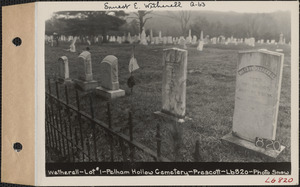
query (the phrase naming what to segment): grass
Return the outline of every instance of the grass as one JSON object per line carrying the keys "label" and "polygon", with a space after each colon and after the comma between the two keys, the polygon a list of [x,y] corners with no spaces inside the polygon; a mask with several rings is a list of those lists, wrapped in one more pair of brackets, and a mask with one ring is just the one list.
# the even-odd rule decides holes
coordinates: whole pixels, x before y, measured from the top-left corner
{"label": "grass", "polygon": [[[207,162],[261,162],[270,160],[256,153],[243,149],[239,149],[233,146],[221,142],[220,138],[231,132],[234,106],[237,54],[238,50],[244,50],[264,48],[274,51],[277,47],[283,49],[285,54],[280,102],[276,138],[286,148],[275,161],[290,161],[291,149],[291,122],[290,118],[291,114],[290,100],[291,82],[290,70],[291,66],[290,55],[290,46],[279,46],[263,44],[257,44],[254,48],[246,45],[205,45],[202,52],[197,51],[195,46],[188,46],[188,68],[186,93],[186,116],[193,119],[182,124],[176,124],[160,120],[152,113],[161,109],[162,58],[162,50],[172,46],[152,45],[146,46],[136,45],[135,53],[140,69],[134,72],[136,83],[131,96],[130,90],[127,86],[127,79],[129,78],[128,65],[131,55],[132,46],[128,44],[106,44],[90,46],[94,79],[101,85],[100,74],[100,63],[105,56],[114,55],[118,58],[119,66],[119,78],[120,88],[126,90],[126,96],[112,101],[113,126],[128,135],[128,129],[125,122],[128,117],[128,112],[131,108],[133,113],[134,139],[156,151],[156,143],[155,139],[157,122],[161,124],[162,138],[162,155],[172,160],[181,161],[194,161],[195,142],[199,140],[200,161]],[[67,56],[69,60],[70,78],[76,78],[76,69],[77,55],[88,46],[82,45],[76,45],[78,53],[73,53],[62,50],[68,48],[68,43],[61,43],[60,47],[51,47],[46,45],[45,57],[46,77],[55,76],[55,68],[57,60],[60,56]],[[99,98],[93,100],[96,117],[101,120],[107,122],[105,111],[105,103]],[[83,104],[83,110],[89,110],[88,105]],[[84,98],[81,96],[83,102]]]}

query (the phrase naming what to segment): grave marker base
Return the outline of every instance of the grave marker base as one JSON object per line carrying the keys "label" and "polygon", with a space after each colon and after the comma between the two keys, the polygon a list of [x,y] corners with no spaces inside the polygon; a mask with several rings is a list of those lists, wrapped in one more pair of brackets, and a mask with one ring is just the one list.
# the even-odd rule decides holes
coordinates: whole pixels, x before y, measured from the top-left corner
{"label": "grave marker base", "polygon": [[72,82],[72,81],[69,77],[68,79],[58,78],[57,81],[62,84],[71,84]]}
{"label": "grave marker base", "polygon": [[183,123],[189,119],[191,118],[185,117],[181,118],[173,116],[169,114],[163,113],[165,112],[157,111],[153,113],[156,115],[167,119],[169,119],[175,121],[179,123]]}
{"label": "grave marker base", "polygon": [[275,150],[271,149],[266,150],[266,149],[260,147],[256,147],[254,142],[252,142],[245,140],[233,135],[232,132],[222,137],[221,139],[225,141],[239,146],[262,154],[272,158],[277,158],[277,157],[285,148],[286,147],[281,145],[281,147],[280,151]]}
{"label": "grave marker base", "polygon": [[121,89],[115,90],[108,90],[102,87],[97,87],[96,89],[96,93],[101,96],[108,99],[114,99],[120,97],[125,96],[125,91]]}
{"label": "grave marker base", "polygon": [[75,79],[74,81],[82,90],[86,91],[94,89],[98,86],[98,82],[94,80],[90,81],[83,81]]}

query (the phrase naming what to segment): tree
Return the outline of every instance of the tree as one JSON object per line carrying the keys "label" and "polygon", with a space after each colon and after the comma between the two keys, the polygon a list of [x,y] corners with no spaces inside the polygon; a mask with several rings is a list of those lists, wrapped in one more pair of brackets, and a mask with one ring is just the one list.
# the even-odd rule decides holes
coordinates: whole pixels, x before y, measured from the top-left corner
{"label": "tree", "polygon": [[211,29],[211,25],[207,20],[205,17],[199,17],[194,20],[192,25],[191,26],[192,32],[197,34],[199,38],[201,31],[203,31],[205,35],[205,33],[210,33],[209,35],[213,34]]}
{"label": "tree", "polygon": [[103,37],[105,43],[106,41],[106,35],[109,30],[118,30],[120,26],[126,23],[124,19],[126,15],[124,11],[117,11],[113,12],[105,11],[63,11],[59,12],[55,12],[51,20],[46,22],[46,33],[51,31],[56,32],[60,34],[70,35],[89,36],[95,36],[101,34]]}
{"label": "tree", "polygon": [[172,13],[173,16],[171,17],[180,23],[181,31],[183,36],[186,36],[190,20],[191,16],[191,11],[178,11],[180,12]]}
{"label": "tree", "polygon": [[139,27],[139,32],[141,33],[143,29],[143,28],[145,25],[147,21],[148,20],[152,18],[153,17],[148,17],[146,18],[147,15],[152,13],[152,11],[137,11],[139,12],[135,12],[133,13],[137,16],[136,18],[138,19]]}

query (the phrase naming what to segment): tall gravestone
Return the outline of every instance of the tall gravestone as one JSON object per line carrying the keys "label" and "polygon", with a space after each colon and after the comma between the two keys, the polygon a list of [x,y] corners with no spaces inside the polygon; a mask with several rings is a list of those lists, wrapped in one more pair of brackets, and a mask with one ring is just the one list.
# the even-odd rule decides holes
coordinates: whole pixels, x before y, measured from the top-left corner
{"label": "tall gravestone", "polygon": [[112,99],[123,96],[125,95],[125,91],[121,89],[119,89],[118,74],[118,58],[112,55],[109,55],[105,57],[100,64],[101,74],[101,86],[96,88],[98,94],[108,99]]}
{"label": "tall gravestone", "polygon": [[98,84],[97,81],[93,80],[92,67],[91,53],[88,51],[83,51],[78,57],[77,75],[77,79],[74,80],[77,85],[82,89],[85,91],[87,91],[96,88]]}
{"label": "tall gravestone", "polygon": [[180,49],[176,48],[172,48],[170,49],[165,49],[163,52],[163,69],[162,92],[162,110],[155,112],[155,114],[174,120],[180,122],[184,122],[186,110],[186,90],[187,68],[187,57],[188,53],[187,50]]}
{"label": "tall gravestone", "polygon": [[68,58],[65,56],[63,56],[58,59],[58,80],[63,83],[66,83],[72,80],[70,78],[69,75],[69,71]]}
{"label": "tall gravestone", "polygon": [[140,44],[144,45],[148,45],[146,37],[145,29],[143,28],[141,35]]}
{"label": "tall gravestone", "polygon": [[202,42],[204,38],[203,37],[203,31],[201,31],[200,38],[200,39]]}
{"label": "tall gravestone", "polygon": [[71,52],[75,53],[76,51],[75,42],[76,44],[77,37],[73,37],[75,38],[73,39],[71,44],[70,47],[70,52]]}
{"label": "tall gravestone", "polygon": [[199,51],[203,51],[204,42],[201,40],[200,39],[197,47],[198,52]]}
{"label": "tall gravestone", "polygon": [[265,154],[274,157],[280,153],[273,150],[266,150],[255,146],[255,142],[256,138],[262,138],[271,140],[275,140],[276,136],[277,120],[279,104],[284,54],[264,50],[259,50],[257,51],[252,51],[240,52],[238,58],[236,81],[235,102],[232,133],[231,133],[222,138],[228,141],[245,147]]}

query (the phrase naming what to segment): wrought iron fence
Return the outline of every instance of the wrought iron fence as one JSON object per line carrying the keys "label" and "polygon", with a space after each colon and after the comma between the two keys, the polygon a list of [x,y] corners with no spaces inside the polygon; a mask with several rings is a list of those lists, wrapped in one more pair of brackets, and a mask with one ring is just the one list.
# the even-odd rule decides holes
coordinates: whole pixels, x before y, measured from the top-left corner
{"label": "wrought iron fence", "polygon": [[[81,108],[81,100],[79,97],[79,89],[70,89],[70,87],[66,85],[60,85],[58,81],[48,79],[46,95],[46,118],[45,123],[47,154],[54,153],[59,157],[54,161],[69,162],[109,162],[155,161],[168,162],[169,160],[161,156],[161,142],[160,123],[157,124],[156,133],[156,151],[154,151],[135,140],[133,130],[133,113],[129,110],[128,117],[127,126],[129,130],[129,135],[120,132],[115,129],[113,123],[111,111],[111,105],[110,101],[105,101],[106,105],[104,114],[106,115],[107,123],[95,118],[95,102],[93,102],[95,95],[92,93],[86,95],[88,102],[84,104],[89,107],[89,112],[83,111]],[[70,90],[76,92],[72,95],[75,100],[72,104],[70,100]],[[52,93],[52,87],[55,86],[55,94]]]}

